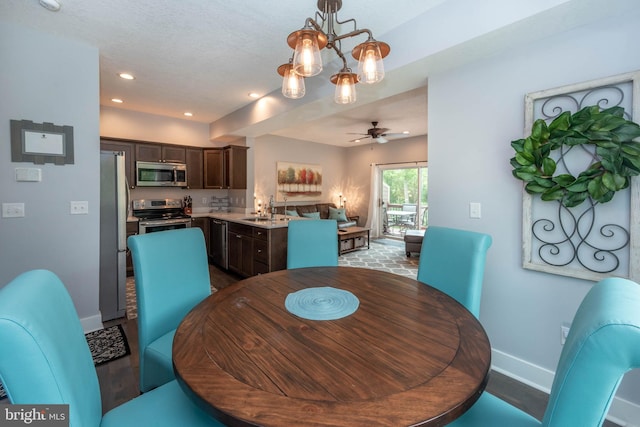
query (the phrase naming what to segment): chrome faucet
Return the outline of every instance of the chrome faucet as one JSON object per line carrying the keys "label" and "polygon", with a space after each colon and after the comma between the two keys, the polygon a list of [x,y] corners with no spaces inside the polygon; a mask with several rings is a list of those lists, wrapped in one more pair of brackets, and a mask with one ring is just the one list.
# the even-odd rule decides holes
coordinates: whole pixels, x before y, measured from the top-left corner
{"label": "chrome faucet", "polygon": [[272,194],[270,197],[269,204],[270,212],[272,221],[275,220],[274,198]]}

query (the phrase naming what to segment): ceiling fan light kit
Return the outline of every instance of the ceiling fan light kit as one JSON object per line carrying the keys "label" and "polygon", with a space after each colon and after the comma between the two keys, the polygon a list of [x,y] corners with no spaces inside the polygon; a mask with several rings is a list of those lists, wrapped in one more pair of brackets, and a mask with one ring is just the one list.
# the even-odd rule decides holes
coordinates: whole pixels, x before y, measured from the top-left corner
{"label": "ceiling fan light kit", "polygon": [[[287,43],[294,51],[292,58],[289,63],[281,65],[278,69],[278,73],[283,76],[283,87],[282,92],[285,97],[296,99],[304,96],[304,77],[311,77],[319,74],[323,68],[320,52],[325,47],[333,49],[342,60],[343,66],[339,72],[331,77],[330,81],[336,85],[334,101],[340,104],[348,104],[356,101],[355,84],[359,82],[371,84],[381,81],[384,77],[384,67],[382,59],[388,55],[390,51],[389,45],[375,40],[370,30],[366,29],[358,29],[355,19],[349,19],[345,21],[338,20],[337,13],[342,8],[342,0],[318,0],[317,4],[318,10],[313,18],[306,18],[305,24],[303,28],[290,34],[287,39]],[[346,58],[341,49],[341,40],[347,38],[354,37],[362,34],[368,34],[367,40],[354,48],[352,52],[353,57],[358,60],[358,67],[357,74],[352,72],[347,66]],[[339,35],[334,31],[335,24],[353,23],[353,30],[347,33]],[[292,90],[291,87],[298,88],[302,85],[302,95],[299,90]],[[293,83],[292,79],[294,74],[300,78]]]}

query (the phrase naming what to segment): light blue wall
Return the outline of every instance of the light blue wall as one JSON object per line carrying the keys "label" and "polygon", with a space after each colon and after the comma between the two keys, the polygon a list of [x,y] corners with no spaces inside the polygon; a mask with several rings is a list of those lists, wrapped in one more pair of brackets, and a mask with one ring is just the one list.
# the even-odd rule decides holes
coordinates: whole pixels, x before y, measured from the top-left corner
{"label": "light blue wall", "polygon": [[[25,218],[0,218],[0,287],[24,271],[37,268],[49,269],[58,274],[69,290],[86,330],[100,325],[98,312],[99,224],[99,94],[98,52],[95,48],[75,42],[24,28],[0,19],[0,91],[2,98],[0,105],[0,203],[15,202],[25,203]],[[12,163],[10,151],[10,119],[32,121],[36,123],[51,122],[57,125],[73,125],[75,164],[58,166],[52,164]],[[42,170],[42,182],[15,182],[15,167],[35,167]],[[73,201],[89,201],[89,215],[70,215],[69,203]]]}
{"label": "light blue wall", "polygon": [[[512,49],[490,58],[429,76],[429,224],[464,228],[488,233],[493,236],[493,245],[489,250],[480,318],[488,333],[494,350],[493,364],[543,388],[549,386],[561,350],[560,325],[571,321],[580,302],[591,286],[591,282],[522,269],[521,248],[521,183],[512,177],[509,159],[514,155],[509,141],[523,137],[524,117],[524,97],[526,93],[628,72],[640,69],[640,56],[636,44],[640,37],[640,10],[636,10],[622,18],[606,20]],[[640,404],[640,377],[635,371],[624,382],[619,395],[636,404]],[[482,219],[470,219],[468,214],[469,202],[482,202]],[[635,412],[635,418],[626,419],[638,423],[640,413]]]}

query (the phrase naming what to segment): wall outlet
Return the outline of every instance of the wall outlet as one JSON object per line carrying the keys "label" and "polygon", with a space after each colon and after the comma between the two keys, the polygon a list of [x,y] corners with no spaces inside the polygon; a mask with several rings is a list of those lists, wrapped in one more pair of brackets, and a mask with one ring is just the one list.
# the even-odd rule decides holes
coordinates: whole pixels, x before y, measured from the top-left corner
{"label": "wall outlet", "polygon": [[568,325],[561,325],[561,345],[564,345],[568,336],[570,328],[570,326]]}
{"label": "wall outlet", "polygon": [[24,203],[2,203],[2,217],[6,218],[25,217],[25,208]]}
{"label": "wall outlet", "polygon": [[88,201],[71,201],[70,204],[70,214],[74,215],[81,214],[85,215],[88,214]]}

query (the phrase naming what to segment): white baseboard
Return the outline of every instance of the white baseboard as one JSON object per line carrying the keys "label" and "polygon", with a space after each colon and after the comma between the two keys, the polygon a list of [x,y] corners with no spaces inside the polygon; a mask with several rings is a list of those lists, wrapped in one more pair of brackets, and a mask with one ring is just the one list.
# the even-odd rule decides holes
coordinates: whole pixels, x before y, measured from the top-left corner
{"label": "white baseboard", "polygon": [[[497,350],[492,349],[492,368],[496,371],[543,392],[549,394],[553,382],[554,372],[548,370],[513,356]],[[640,419],[640,405],[615,397],[609,410],[607,418],[610,421],[624,427],[640,427],[638,423]]]}
{"label": "white baseboard", "polygon": [[105,328],[102,323],[101,316],[100,314],[89,317],[80,319],[83,329],[85,334],[97,330]]}

